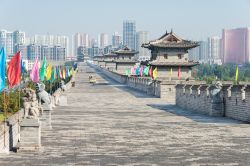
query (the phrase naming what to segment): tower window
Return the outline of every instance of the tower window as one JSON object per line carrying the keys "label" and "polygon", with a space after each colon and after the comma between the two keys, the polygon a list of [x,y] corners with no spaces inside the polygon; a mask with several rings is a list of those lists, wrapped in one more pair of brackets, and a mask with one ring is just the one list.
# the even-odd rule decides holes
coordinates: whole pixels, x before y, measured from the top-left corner
{"label": "tower window", "polygon": [[168,59],[168,54],[164,54],[164,59]]}

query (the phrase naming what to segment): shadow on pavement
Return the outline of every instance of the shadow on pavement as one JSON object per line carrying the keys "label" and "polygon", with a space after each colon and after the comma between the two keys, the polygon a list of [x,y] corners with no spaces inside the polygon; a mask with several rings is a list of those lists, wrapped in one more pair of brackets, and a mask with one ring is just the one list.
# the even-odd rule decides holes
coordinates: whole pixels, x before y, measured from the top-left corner
{"label": "shadow on pavement", "polygon": [[211,116],[199,113],[193,111],[185,110],[175,105],[163,104],[146,104],[149,106],[153,108],[174,114],[179,116],[183,116],[196,122],[203,123],[213,123],[230,124],[242,124],[243,122],[232,119],[225,117],[211,117]]}

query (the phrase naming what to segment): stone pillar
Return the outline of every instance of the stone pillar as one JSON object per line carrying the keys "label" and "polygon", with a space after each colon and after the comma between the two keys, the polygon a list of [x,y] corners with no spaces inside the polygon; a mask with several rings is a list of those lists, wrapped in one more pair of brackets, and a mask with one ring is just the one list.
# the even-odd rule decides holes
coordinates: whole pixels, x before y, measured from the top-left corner
{"label": "stone pillar", "polygon": [[10,151],[9,146],[9,126],[7,126],[6,122],[4,122],[0,124],[0,154],[9,154],[9,149]]}
{"label": "stone pillar", "polygon": [[[210,116],[223,116],[224,112],[223,98],[223,94],[222,90],[219,90],[215,88],[213,88],[211,92],[212,92],[211,97],[211,105],[212,105],[211,109],[209,113]],[[216,93],[216,90],[218,90],[218,93]]]}
{"label": "stone pillar", "polygon": [[67,100],[67,94],[62,94],[59,99],[59,106],[67,106],[68,105]]}
{"label": "stone pillar", "polygon": [[44,107],[43,109],[43,113],[41,117],[38,119],[40,120],[42,129],[52,129],[51,120],[51,111],[53,110],[48,107]]}
{"label": "stone pillar", "polygon": [[25,150],[23,151],[30,150],[40,150],[41,148],[41,130],[40,123],[38,119],[25,119],[21,122],[20,126],[21,130],[21,136],[19,148],[20,151]]}

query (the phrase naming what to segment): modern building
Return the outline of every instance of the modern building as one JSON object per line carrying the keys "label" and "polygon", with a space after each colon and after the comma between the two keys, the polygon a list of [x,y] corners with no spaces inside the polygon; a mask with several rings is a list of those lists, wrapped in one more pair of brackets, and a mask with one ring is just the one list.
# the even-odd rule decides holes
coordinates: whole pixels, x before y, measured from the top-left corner
{"label": "modern building", "polygon": [[103,50],[103,54],[108,54],[115,50],[112,45],[110,45],[106,46]]}
{"label": "modern building", "polygon": [[37,57],[40,61],[42,59],[41,56],[41,46],[39,45],[33,44],[31,44],[27,46],[27,59],[30,60],[35,60]]}
{"label": "modern building", "polygon": [[89,47],[89,35],[85,33],[83,33],[82,36],[82,46],[87,47]]}
{"label": "modern building", "polygon": [[52,46],[44,45],[41,47],[41,59],[44,59],[46,57],[47,60],[53,60],[54,54],[53,56],[54,52],[54,48]]}
{"label": "modern building", "polygon": [[53,60],[56,61],[65,61],[66,59],[67,52],[65,47],[58,46],[54,46],[53,53]]}
{"label": "modern building", "polygon": [[139,31],[138,33],[137,31],[136,40],[136,51],[140,52],[136,55],[136,59],[140,61],[142,61],[149,60],[150,58],[150,52],[149,50],[142,47],[141,47],[143,43],[147,43],[148,41],[148,32],[146,31]]}
{"label": "modern building", "polygon": [[201,48],[198,47],[188,50],[188,54],[189,60],[198,61],[202,60],[200,58],[201,55],[200,50],[200,49]]}
{"label": "modern building", "polygon": [[208,52],[209,64],[219,64],[223,63],[221,61],[221,38],[217,36],[212,37],[208,38]]}
{"label": "modern building", "polygon": [[[44,49],[46,50],[47,47],[52,47],[59,46],[65,49],[66,51],[66,56],[69,56],[70,54],[69,37],[65,36],[61,36],[59,35],[55,36],[51,35],[47,34],[49,35],[36,35],[33,37],[32,38],[31,44],[39,45],[41,46],[45,46]],[[49,54],[48,57],[50,56]]]}
{"label": "modern building", "polygon": [[117,48],[119,48],[122,44],[122,39],[121,35],[118,34],[118,32],[115,32],[112,36],[112,47]]}
{"label": "modern building", "polygon": [[14,53],[18,51],[18,45],[24,45],[25,43],[25,33],[20,31],[10,32],[9,32],[5,30],[1,30],[0,33],[0,47],[4,47],[6,51],[7,58],[10,59],[12,56],[13,58]]}
{"label": "modern building", "polygon": [[77,55],[78,47],[82,45],[82,35],[80,33],[76,33],[74,36],[74,40],[73,38],[74,41],[73,46],[74,44],[74,52],[73,52],[76,57]]}
{"label": "modern building", "polygon": [[88,47],[90,46],[90,42],[89,35],[85,33],[81,34],[82,33],[76,33],[73,38],[74,38],[73,41],[74,41],[73,44],[74,52],[73,52],[77,57],[78,48],[79,46]]}
{"label": "modern building", "polygon": [[98,44],[99,48],[103,48],[109,45],[108,36],[108,34],[102,33],[98,36]]}
{"label": "modern building", "polygon": [[88,54],[90,58],[92,58],[99,55],[100,54],[100,50],[97,46],[93,46],[89,48],[88,49]]}
{"label": "modern building", "polygon": [[0,49],[3,47],[6,51],[6,45],[7,31],[5,30],[0,30]]}
{"label": "modern building", "polygon": [[250,28],[239,28],[235,29],[223,29],[222,34],[222,52],[223,62],[224,64],[229,63],[234,63],[238,64],[249,63],[250,61]]}
{"label": "modern building", "polygon": [[15,46],[15,50],[21,51],[21,58],[23,59],[27,59],[27,46],[24,44],[18,44],[16,45]]}
{"label": "modern building", "polygon": [[127,20],[123,22],[123,45],[128,47],[133,50],[137,49],[136,48],[136,25],[135,21],[129,20]]}
{"label": "modern building", "polygon": [[[199,46],[198,49],[199,47],[199,62],[202,63],[208,63],[209,60],[208,55],[208,42],[206,41],[200,41],[198,42]],[[198,47],[191,49],[192,50],[197,48]]]}
{"label": "modern building", "polygon": [[14,53],[18,52],[19,50],[18,49],[18,45],[25,45],[25,32],[22,32],[18,30],[16,31],[14,31],[13,34],[13,47]]}

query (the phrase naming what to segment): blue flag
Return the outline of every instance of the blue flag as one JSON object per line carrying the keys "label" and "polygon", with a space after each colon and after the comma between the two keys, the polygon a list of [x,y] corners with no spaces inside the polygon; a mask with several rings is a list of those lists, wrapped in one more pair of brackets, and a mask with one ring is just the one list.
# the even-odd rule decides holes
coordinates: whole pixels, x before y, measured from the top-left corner
{"label": "blue flag", "polygon": [[66,65],[66,78],[69,77],[68,72],[68,67]]}
{"label": "blue flag", "polygon": [[21,60],[21,72],[22,74],[25,73],[25,65],[22,59]]}
{"label": "blue flag", "polygon": [[0,92],[4,89],[6,85],[5,84],[5,79],[6,69],[5,71],[6,63],[6,56],[4,50],[4,48],[2,48],[0,52]]}
{"label": "blue flag", "polygon": [[136,69],[136,73],[135,71],[136,75],[138,75],[140,74],[140,67],[139,65]]}

